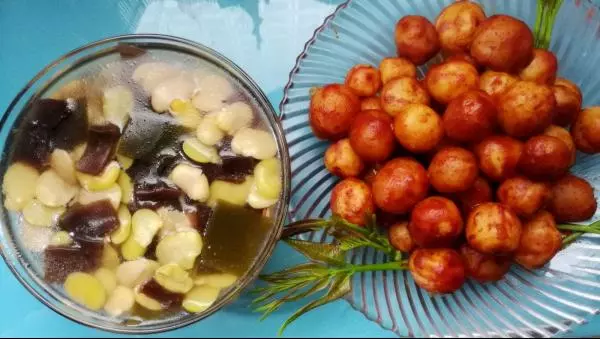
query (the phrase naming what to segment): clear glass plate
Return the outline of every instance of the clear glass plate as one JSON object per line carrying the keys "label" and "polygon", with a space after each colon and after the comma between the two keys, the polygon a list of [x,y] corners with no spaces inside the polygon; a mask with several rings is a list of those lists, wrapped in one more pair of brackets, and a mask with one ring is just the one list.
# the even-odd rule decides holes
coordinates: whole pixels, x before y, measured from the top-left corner
{"label": "clear glass plate", "polygon": [[[407,272],[361,273],[354,278],[352,293],[346,297],[351,305],[372,320],[402,336],[431,337],[452,336],[547,337],[570,331],[575,326],[586,322],[600,311],[600,237],[589,235],[582,238],[558,255],[543,269],[532,271],[514,266],[505,279],[497,283],[481,285],[470,280],[462,289],[451,295],[431,295],[417,287]],[[308,124],[309,91],[313,87],[331,83],[343,83],[346,72],[355,64],[364,63],[377,66],[382,58],[396,55],[393,37],[394,25],[400,17],[410,14],[421,14],[433,21],[442,8],[453,1],[449,0],[349,0],[330,15],[307,43],[290,75],[281,106],[282,120],[292,161],[292,194],[289,213],[292,220],[330,216],[329,195],[337,180],[327,172],[322,161],[328,143],[314,138]],[[559,62],[559,75],[578,83],[584,95],[584,106],[600,105],[600,20],[596,8],[589,1],[565,0],[556,20],[550,49],[557,55]],[[502,12],[517,17],[533,27],[536,15],[536,0],[480,0],[488,16]],[[597,199],[600,191],[600,157],[579,154],[577,164],[571,171],[589,180],[596,189]],[[353,263],[371,263],[383,261],[383,254],[370,251],[356,251],[352,256]],[[322,234],[313,234],[311,238],[324,240]]]}

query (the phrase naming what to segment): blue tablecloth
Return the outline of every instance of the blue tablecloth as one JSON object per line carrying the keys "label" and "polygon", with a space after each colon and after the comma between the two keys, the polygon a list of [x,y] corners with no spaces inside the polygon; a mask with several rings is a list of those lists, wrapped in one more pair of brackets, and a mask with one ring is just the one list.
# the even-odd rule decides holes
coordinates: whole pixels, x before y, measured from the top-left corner
{"label": "blue tablecloth", "polygon": [[[111,36],[130,33],[159,33],[175,35],[198,41],[223,53],[247,71],[267,93],[274,106],[278,106],[288,74],[305,42],[341,0],[152,0],[0,0],[0,112],[4,112],[9,103],[23,85],[45,65],[67,51],[92,41]],[[107,334],[71,322],[47,309],[22,287],[2,262],[0,271],[0,337],[58,336],[71,337],[99,337]],[[250,298],[244,294],[238,301],[202,322],[162,336],[191,337],[274,337],[278,327],[295,309],[293,305],[284,308],[264,321],[259,323],[259,315],[251,312],[248,306]],[[353,309],[343,300],[312,312],[303,317],[288,329],[285,335],[291,337],[394,337],[393,333],[384,330]],[[271,271],[299,262],[303,258],[281,244],[265,269]],[[600,318],[592,323],[578,328],[574,334],[580,336],[590,336],[600,333]]]}

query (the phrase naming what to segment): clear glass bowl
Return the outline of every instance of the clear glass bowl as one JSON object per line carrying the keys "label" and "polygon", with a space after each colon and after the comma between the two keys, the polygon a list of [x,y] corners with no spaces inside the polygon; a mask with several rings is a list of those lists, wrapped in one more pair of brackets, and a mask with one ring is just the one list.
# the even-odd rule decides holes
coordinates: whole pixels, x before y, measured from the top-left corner
{"label": "clear glass bowl", "polygon": [[[600,310],[600,236],[587,235],[558,255],[544,269],[529,271],[515,265],[505,279],[497,283],[483,285],[470,281],[458,292],[448,295],[431,295],[417,287],[408,272],[383,272],[358,274],[353,281],[353,290],[347,299],[353,307],[385,328],[405,337],[452,337],[461,336],[544,337],[564,333],[588,320]],[[309,91],[313,87],[331,83],[343,83],[346,73],[353,65],[363,63],[378,66],[382,58],[396,55],[393,35],[395,24],[402,16],[412,14],[422,15],[433,21],[444,6],[451,4],[451,0],[351,0],[339,6],[316,31],[312,39],[307,42],[291,73],[281,105],[282,121],[292,161],[292,194],[290,204],[291,220],[330,216],[329,201],[330,193],[337,180],[326,171],[322,158],[328,144],[315,138],[308,124]],[[578,83],[584,95],[584,106],[600,105],[600,20],[597,9],[589,1],[565,0],[556,20],[550,49],[557,55],[559,62],[559,75]],[[533,0],[479,0],[488,15],[503,13],[517,17],[534,27],[537,1]],[[596,199],[600,192],[600,157],[580,155],[572,172],[589,180],[596,189]],[[354,251],[352,258],[353,263],[371,263],[383,261],[383,254],[370,251]],[[323,239],[323,234],[312,234],[311,239]]]}
{"label": "clear glass bowl", "polygon": [[65,54],[38,73],[19,93],[11,103],[0,121],[0,147],[2,154],[0,161],[0,178],[7,169],[7,155],[13,139],[13,131],[23,117],[21,113],[48,88],[75,76],[80,71],[95,63],[102,63],[118,54],[117,47],[121,44],[129,44],[149,50],[172,51],[208,62],[231,76],[255,102],[260,114],[264,116],[277,142],[279,156],[282,162],[282,194],[279,203],[269,210],[269,215],[273,221],[273,228],[254,263],[244,276],[240,278],[234,287],[228,290],[207,310],[201,314],[178,314],[168,318],[142,322],[141,324],[132,324],[88,310],[67,298],[62,291],[43,281],[43,269],[38,256],[23,248],[20,237],[18,218],[4,208],[3,203],[0,209],[0,253],[15,276],[29,291],[43,303],[59,314],[84,325],[112,332],[132,334],[144,334],[173,330],[196,322],[214,313],[235,299],[247,285],[255,279],[270,256],[280,236],[287,210],[290,187],[289,157],[281,125],[271,104],[255,82],[241,69],[228,59],[213,50],[192,41],[164,35],[129,35],[110,38],[90,44]]}

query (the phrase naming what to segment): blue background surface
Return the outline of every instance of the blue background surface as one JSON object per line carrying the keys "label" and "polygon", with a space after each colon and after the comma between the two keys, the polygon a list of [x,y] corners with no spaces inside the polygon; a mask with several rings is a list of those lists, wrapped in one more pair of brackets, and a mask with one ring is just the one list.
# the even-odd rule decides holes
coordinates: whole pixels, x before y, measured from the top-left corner
{"label": "blue background surface", "polygon": [[[198,41],[221,52],[245,69],[259,84],[268,95],[274,106],[278,106],[288,74],[305,42],[341,0],[180,0],[99,1],[87,0],[0,0],[0,112],[4,112],[9,103],[23,85],[48,63],[68,51],[89,42],[115,35],[131,33],[156,33],[171,34]],[[71,322],[47,309],[22,287],[2,262],[0,269],[0,337],[58,336],[73,337],[99,337],[107,334]],[[278,327],[299,305],[289,305],[262,322],[248,307],[250,298],[245,294],[237,301],[210,318],[181,330],[157,336],[198,337],[274,337]],[[343,300],[309,313],[286,330],[285,337],[394,337],[393,333],[384,330],[353,309]],[[279,245],[265,270],[272,271],[300,262],[302,258],[285,246]],[[600,318],[593,323],[578,328],[573,335],[590,336],[600,333]]]}

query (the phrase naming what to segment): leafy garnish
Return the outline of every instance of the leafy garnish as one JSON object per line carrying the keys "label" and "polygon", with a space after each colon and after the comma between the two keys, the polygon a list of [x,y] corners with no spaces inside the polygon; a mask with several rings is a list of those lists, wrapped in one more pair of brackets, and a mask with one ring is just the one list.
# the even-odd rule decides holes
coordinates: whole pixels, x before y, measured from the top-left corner
{"label": "leafy garnish", "polygon": [[600,234],[600,219],[588,225],[572,224],[561,224],[557,226],[558,230],[572,232],[563,238],[563,248],[565,248],[575,241],[581,236],[586,233]]}

